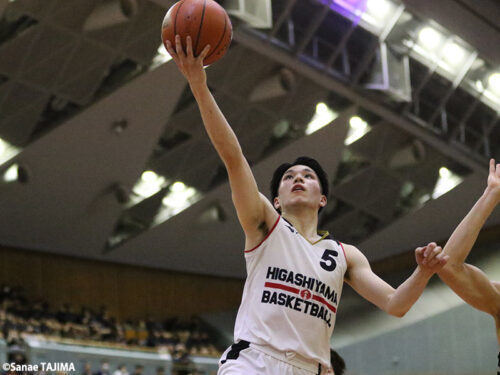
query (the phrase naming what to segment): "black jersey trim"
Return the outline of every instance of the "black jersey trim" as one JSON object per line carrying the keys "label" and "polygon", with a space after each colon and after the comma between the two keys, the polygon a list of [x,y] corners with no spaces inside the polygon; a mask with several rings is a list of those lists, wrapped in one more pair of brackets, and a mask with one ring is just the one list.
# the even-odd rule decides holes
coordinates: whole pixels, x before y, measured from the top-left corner
{"label": "black jersey trim", "polygon": [[225,359],[219,363],[223,364],[228,360],[237,360],[241,351],[246,349],[249,348],[250,343],[248,341],[242,340],[232,345],[230,350],[227,354]]}
{"label": "black jersey trim", "polygon": [[[338,245],[338,241],[335,240],[329,232],[330,231],[317,230],[316,232],[321,238],[314,242],[309,241],[308,239],[301,235],[302,239],[303,238],[312,245],[314,245],[326,239],[329,239],[335,241]],[[294,225],[284,217],[283,216],[283,220],[296,230],[298,232]]]}

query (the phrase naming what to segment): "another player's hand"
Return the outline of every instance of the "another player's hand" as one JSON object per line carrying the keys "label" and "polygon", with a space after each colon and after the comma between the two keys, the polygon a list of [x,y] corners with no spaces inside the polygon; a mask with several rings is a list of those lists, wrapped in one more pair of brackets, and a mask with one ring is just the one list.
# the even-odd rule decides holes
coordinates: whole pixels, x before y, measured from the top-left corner
{"label": "another player's hand", "polygon": [[174,47],[169,40],[166,41],[166,48],[181,72],[188,81],[191,87],[206,83],[206,74],[203,68],[203,61],[211,48],[208,44],[198,56],[194,56],[191,37],[187,35],[186,42],[186,51],[183,49],[180,36],[176,34]]}
{"label": "another player's hand", "polygon": [[500,164],[496,164],[494,159],[490,159],[489,174],[488,178],[487,183],[488,184],[487,189],[490,193],[494,195],[497,201],[497,203],[500,202]]}
{"label": "another player's hand", "polygon": [[436,245],[433,241],[426,246],[417,248],[415,251],[416,260],[418,265],[422,270],[427,272],[431,274],[438,272],[441,268],[445,266],[449,258],[450,257],[443,252],[441,247]]}

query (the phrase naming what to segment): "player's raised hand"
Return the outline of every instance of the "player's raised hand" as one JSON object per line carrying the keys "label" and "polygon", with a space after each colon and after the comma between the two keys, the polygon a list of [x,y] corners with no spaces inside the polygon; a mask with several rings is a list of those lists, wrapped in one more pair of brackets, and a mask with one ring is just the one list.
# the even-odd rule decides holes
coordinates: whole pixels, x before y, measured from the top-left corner
{"label": "player's raised hand", "polygon": [[416,260],[419,267],[423,270],[429,273],[435,273],[439,271],[446,263],[449,258],[450,257],[443,252],[441,247],[436,245],[433,241],[426,246],[417,248],[415,251]]}
{"label": "player's raised hand", "polygon": [[489,174],[487,182],[488,183],[487,190],[496,197],[497,202],[500,202],[500,164],[496,164],[494,159],[490,159],[489,172]]}
{"label": "player's raised hand", "polygon": [[210,49],[210,45],[205,46],[202,52],[198,56],[194,56],[191,37],[187,35],[186,42],[186,51],[184,51],[181,41],[181,37],[176,34],[174,47],[168,39],[166,42],[166,48],[169,53],[181,72],[188,81],[191,86],[192,87],[199,84],[206,84],[206,74],[203,68],[203,61],[207,55]]}

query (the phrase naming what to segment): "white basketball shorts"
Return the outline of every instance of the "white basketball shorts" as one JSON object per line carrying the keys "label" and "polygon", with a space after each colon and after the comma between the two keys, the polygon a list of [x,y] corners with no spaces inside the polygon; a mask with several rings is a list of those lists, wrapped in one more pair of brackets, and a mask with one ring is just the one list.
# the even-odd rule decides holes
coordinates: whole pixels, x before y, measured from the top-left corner
{"label": "white basketball shorts", "polygon": [[289,352],[280,352],[268,346],[262,346],[249,343],[245,341],[240,341],[227,349],[223,354],[219,362],[219,369],[217,375],[318,375],[334,375],[333,370],[329,368],[326,369],[311,361],[301,359],[293,353]]}

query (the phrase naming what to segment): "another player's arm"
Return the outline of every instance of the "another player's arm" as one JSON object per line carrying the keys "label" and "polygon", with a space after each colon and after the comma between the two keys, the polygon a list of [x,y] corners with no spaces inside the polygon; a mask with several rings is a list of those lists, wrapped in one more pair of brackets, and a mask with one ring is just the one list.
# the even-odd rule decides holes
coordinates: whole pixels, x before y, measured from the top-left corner
{"label": "another player's arm", "polygon": [[[441,252],[441,248],[437,247],[435,243],[431,243],[425,247],[416,249],[416,257],[418,265],[412,275],[396,289],[384,281],[373,272],[367,259],[356,247],[349,245],[345,245],[348,262],[348,270],[346,276],[346,282],[359,294],[366,299],[374,304],[382,310],[394,316],[401,317],[405,315],[421,295],[431,276],[446,263],[447,257]],[[423,259],[425,251],[428,251],[427,258]]]}
{"label": "another player's arm", "polygon": [[478,268],[472,265],[465,263],[448,267],[439,272],[440,278],[460,297],[468,304],[497,318],[500,318],[500,283],[489,280],[487,276]]}
{"label": "another player's arm", "polygon": [[500,291],[499,284],[490,281],[482,271],[474,266],[464,263],[472,248],[482,227],[494,209],[500,201],[500,164],[495,165],[495,161],[491,158],[487,187],[483,194],[455,230],[444,247],[444,251],[450,258],[447,265],[439,272],[440,278],[458,295],[468,303],[478,309],[496,316],[500,316]]}
{"label": "another player's arm", "polygon": [[187,79],[199,108],[207,134],[224,164],[227,170],[234,204],[238,215],[239,220],[246,235],[246,248],[257,245],[277,218],[277,214],[269,202],[259,191],[254,177],[235,134],[217,104],[207,85],[205,72],[203,68],[203,61],[209,50],[208,45],[197,58],[193,56],[192,42],[189,36],[186,41],[186,53],[182,47],[180,37],[176,35],[176,43],[175,48],[167,41],[167,49],[181,72]]}

